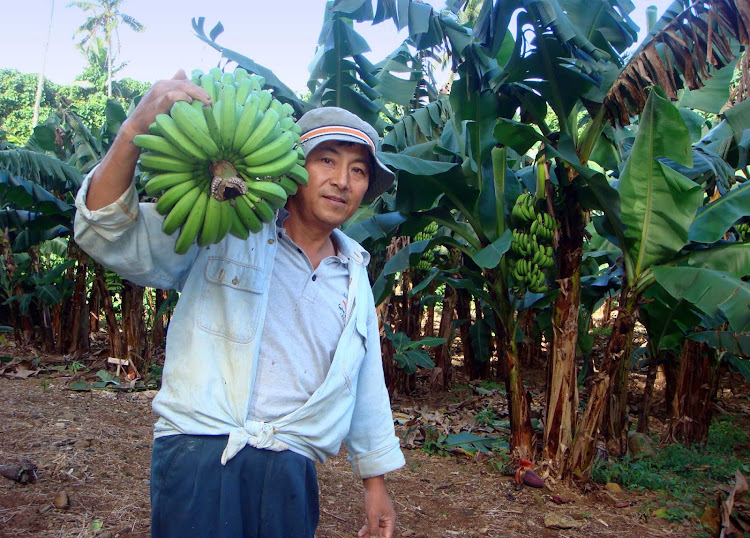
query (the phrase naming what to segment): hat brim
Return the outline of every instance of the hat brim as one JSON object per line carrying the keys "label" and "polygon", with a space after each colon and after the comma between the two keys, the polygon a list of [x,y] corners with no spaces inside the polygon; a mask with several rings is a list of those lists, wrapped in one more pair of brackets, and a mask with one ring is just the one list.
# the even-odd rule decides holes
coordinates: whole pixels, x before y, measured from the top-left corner
{"label": "hat brim", "polygon": [[376,166],[368,185],[368,188],[363,197],[363,202],[370,202],[389,189],[395,179],[395,175],[377,158],[370,145],[365,143],[360,138],[342,133],[335,133],[317,136],[302,143],[301,146],[306,156],[318,145],[323,142],[330,141],[336,141],[351,142],[363,145],[367,148],[371,155]]}

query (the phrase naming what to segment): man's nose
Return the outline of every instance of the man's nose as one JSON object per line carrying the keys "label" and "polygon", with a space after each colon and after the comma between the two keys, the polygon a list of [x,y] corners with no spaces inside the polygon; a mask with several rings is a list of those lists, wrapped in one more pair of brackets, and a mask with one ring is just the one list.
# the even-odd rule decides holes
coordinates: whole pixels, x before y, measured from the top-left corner
{"label": "man's nose", "polygon": [[331,183],[343,190],[348,189],[350,180],[349,175],[349,170],[346,168],[338,168],[334,171]]}

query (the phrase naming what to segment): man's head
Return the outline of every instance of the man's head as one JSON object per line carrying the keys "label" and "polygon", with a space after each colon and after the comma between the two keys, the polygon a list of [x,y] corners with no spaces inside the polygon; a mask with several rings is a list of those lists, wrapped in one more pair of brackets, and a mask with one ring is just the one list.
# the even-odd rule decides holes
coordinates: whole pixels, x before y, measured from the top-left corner
{"label": "man's head", "polygon": [[298,122],[302,129],[301,144],[306,156],[305,167],[310,175],[307,186],[300,186],[297,194],[289,199],[287,208],[310,227],[337,228],[352,216],[362,202],[372,200],[387,189],[393,182],[394,176],[375,156],[378,138],[373,128],[348,111],[334,107],[324,107],[306,113]]}
{"label": "man's head", "polygon": [[391,186],[395,178],[394,174],[376,158],[375,153],[379,145],[379,138],[374,128],[354,114],[344,109],[337,107],[321,107],[308,112],[301,117],[298,124],[302,130],[301,137],[301,144],[307,158],[313,149],[323,142],[334,140],[353,143],[364,146],[369,152],[371,160],[369,186],[363,197],[364,202],[371,201],[384,192]]}

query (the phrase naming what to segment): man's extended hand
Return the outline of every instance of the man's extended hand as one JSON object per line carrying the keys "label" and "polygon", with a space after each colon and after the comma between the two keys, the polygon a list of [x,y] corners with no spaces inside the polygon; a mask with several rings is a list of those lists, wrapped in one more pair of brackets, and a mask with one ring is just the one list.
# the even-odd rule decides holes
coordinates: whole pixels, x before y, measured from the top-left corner
{"label": "man's extended hand", "polygon": [[385,486],[384,476],[377,476],[363,480],[366,523],[358,533],[358,538],[374,537],[391,538],[395,527],[395,512]]}
{"label": "man's extended hand", "polygon": [[133,113],[128,119],[131,124],[132,130],[136,133],[147,133],[149,125],[153,122],[158,113],[169,113],[172,104],[177,101],[184,101],[191,102],[197,99],[208,105],[212,104],[209,95],[204,89],[188,80],[184,70],[179,70],[172,79],[158,80],[142,98]]}

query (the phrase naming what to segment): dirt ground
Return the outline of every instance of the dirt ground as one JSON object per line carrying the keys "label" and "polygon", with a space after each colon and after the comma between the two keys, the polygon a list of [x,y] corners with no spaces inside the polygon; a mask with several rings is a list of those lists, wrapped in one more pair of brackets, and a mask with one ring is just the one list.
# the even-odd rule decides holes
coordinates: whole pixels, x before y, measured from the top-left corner
{"label": "dirt ground", "polygon": [[[149,535],[149,468],[154,417],[150,405],[155,391],[128,392],[104,390],[70,391],[71,372],[43,370],[24,377],[0,376],[0,465],[16,464],[21,456],[36,464],[38,479],[25,485],[0,476],[0,537],[141,537]],[[635,492],[610,493],[599,487],[587,492],[557,484],[541,489],[526,487],[518,490],[511,478],[493,468],[488,456],[472,457],[460,453],[430,454],[421,449],[404,449],[407,465],[386,478],[398,516],[396,537],[495,537],[688,536],[693,527],[676,525],[643,513],[646,494]],[[321,517],[317,537],[354,537],[363,523],[361,485],[354,480],[344,454],[319,465]],[[415,396],[393,400],[394,417],[441,416],[449,405],[460,406],[449,394],[431,403]],[[548,528],[551,516],[567,515],[568,529]],[[70,362],[70,358],[42,357],[40,366]],[[397,433],[407,439],[405,427],[399,424]],[[570,503],[558,504],[552,501],[554,495]]]}

